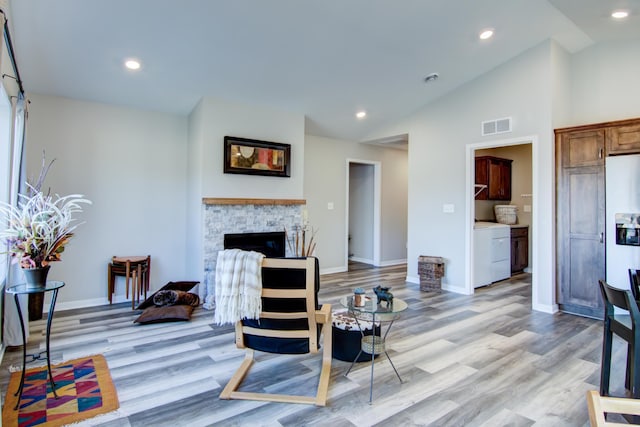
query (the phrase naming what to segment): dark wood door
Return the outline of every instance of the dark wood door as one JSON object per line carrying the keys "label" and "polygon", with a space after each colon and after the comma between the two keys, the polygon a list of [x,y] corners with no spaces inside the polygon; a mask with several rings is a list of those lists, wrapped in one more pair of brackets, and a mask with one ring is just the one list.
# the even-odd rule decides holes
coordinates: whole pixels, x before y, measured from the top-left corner
{"label": "dark wood door", "polygon": [[605,256],[604,233],[605,222],[604,129],[598,130],[560,132],[556,134],[557,184],[556,218],[557,230],[557,277],[558,301],[561,310],[573,313],[599,318],[603,317],[603,304],[597,281],[605,278]]}

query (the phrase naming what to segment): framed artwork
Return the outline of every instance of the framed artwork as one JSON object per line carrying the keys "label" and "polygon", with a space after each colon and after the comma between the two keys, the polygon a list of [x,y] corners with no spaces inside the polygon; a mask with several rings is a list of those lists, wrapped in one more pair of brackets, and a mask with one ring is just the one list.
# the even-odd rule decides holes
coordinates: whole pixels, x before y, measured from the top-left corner
{"label": "framed artwork", "polygon": [[290,177],[290,144],[285,144],[227,136],[224,136],[224,173],[259,175],[283,177]]}

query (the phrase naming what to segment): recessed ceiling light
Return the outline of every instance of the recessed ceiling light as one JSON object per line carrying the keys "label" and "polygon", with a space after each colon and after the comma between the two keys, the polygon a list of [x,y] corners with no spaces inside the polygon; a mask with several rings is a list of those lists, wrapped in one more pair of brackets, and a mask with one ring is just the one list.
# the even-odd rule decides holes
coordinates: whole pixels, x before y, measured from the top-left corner
{"label": "recessed ceiling light", "polygon": [[359,119],[361,119],[365,117],[366,117],[366,111],[360,111],[356,113],[356,117]]}
{"label": "recessed ceiling light", "polygon": [[141,68],[141,63],[137,60],[133,59],[129,59],[125,61],[125,67],[131,70],[137,70]]}
{"label": "recessed ceiling light", "polygon": [[617,10],[612,13],[611,16],[616,19],[623,19],[627,17],[628,17],[629,13],[627,11],[621,10]]}
{"label": "recessed ceiling light", "polygon": [[484,40],[488,39],[492,37],[494,33],[494,30],[492,29],[485,29],[479,34],[479,38],[483,40]]}
{"label": "recessed ceiling light", "polygon": [[425,83],[428,83],[436,80],[439,78],[439,74],[437,73],[431,73],[424,78]]}

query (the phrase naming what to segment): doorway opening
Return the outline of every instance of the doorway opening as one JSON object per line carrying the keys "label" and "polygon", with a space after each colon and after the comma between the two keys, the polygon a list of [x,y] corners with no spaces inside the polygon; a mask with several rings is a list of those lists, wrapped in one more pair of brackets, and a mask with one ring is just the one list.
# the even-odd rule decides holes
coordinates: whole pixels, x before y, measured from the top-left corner
{"label": "doorway opening", "polygon": [[345,266],[349,267],[350,261],[376,266],[380,266],[380,247],[381,195],[381,162],[374,161],[347,159],[346,172],[347,176],[346,183],[346,218],[347,232],[345,238]]}
{"label": "doorway opening", "polygon": [[[536,276],[537,220],[537,208],[535,195],[536,181],[536,163],[537,137],[524,137],[520,138],[467,145],[468,176],[467,185],[467,262],[465,290],[469,295],[486,285],[495,283],[482,272],[495,267],[503,273],[496,283],[519,281],[519,274],[523,273],[522,280],[531,283],[532,304],[535,304],[539,284]],[[508,161],[511,166],[511,177],[509,183],[511,194],[508,200],[476,200],[476,195],[490,190],[483,185],[475,182],[475,159],[479,155]],[[490,253],[493,246],[481,249],[476,246],[482,243],[480,235],[487,232],[480,230],[485,226],[497,222],[494,210],[494,205],[515,205],[517,209],[517,219],[515,225],[502,226],[501,231],[507,226],[506,236],[497,237],[502,246],[507,245],[509,258],[505,261],[487,254],[482,251]],[[523,236],[526,236],[526,248],[518,245],[524,245]],[[522,261],[523,254],[526,254],[526,265]],[[487,246],[495,242],[489,238]],[[493,199],[493,196],[484,198]]]}

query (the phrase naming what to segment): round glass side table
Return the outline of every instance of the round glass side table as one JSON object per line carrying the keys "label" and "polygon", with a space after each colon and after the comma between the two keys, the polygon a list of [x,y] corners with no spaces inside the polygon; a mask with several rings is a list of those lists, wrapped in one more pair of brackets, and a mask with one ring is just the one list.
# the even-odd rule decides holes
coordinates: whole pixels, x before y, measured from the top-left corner
{"label": "round glass side table", "polygon": [[375,355],[384,353],[389,361],[400,382],[404,383],[386,350],[386,338],[394,322],[408,306],[406,302],[398,298],[393,298],[393,302],[390,305],[385,302],[378,304],[376,298],[367,299],[364,306],[355,306],[353,302],[354,296],[348,296],[342,298],[340,302],[343,306],[347,307],[350,314],[356,321],[363,320],[371,321],[375,327],[376,323],[389,322],[385,333],[380,337],[374,334],[365,336],[361,328],[361,347],[360,351],[344,375],[347,376],[362,353],[363,352],[371,355],[370,398],[368,403],[372,404]]}
{"label": "round glass side table", "polygon": [[[50,335],[51,325],[57,297],[59,289],[66,285],[60,281],[48,281],[44,288],[34,288],[30,287],[25,284],[20,284],[11,286],[6,289],[6,294],[13,294],[20,322],[23,342],[23,360],[20,384],[18,389],[15,394],[18,398],[15,409],[18,408],[24,387],[25,373],[27,361],[25,326],[21,310],[19,299],[19,295],[32,294],[43,292],[53,292],[47,317],[46,338],[46,356],[48,373],[52,391],[56,399],[58,398],[55,388],[50,361]],[[31,355],[32,359],[28,362],[41,359],[42,352]]]}

